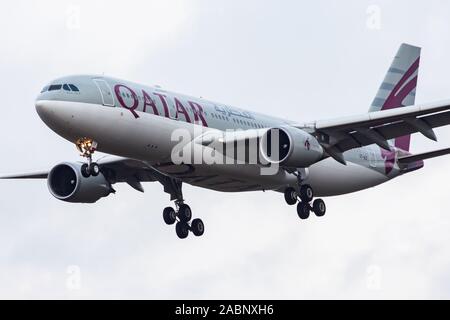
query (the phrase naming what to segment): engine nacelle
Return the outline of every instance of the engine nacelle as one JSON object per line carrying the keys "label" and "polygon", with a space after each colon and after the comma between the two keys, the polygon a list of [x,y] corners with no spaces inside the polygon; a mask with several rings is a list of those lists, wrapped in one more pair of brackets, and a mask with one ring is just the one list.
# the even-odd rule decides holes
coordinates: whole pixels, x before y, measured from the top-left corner
{"label": "engine nacelle", "polygon": [[261,153],[265,160],[270,163],[277,164],[288,167],[299,168],[306,168],[320,160],[323,156],[324,151],[322,147],[314,136],[303,130],[286,126],[287,127],[273,128],[266,131],[261,139],[260,146]]}
{"label": "engine nacelle", "polygon": [[92,176],[85,178],[81,173],[81,163],[73,163],[65,162],[57,165],[50,171],[47,182],[50,193],[56,198],[63,201],[75,203],[93,203],[99,200],[100,198],[108,196],[112,191],[111,185],[101,172],[98,176]]}

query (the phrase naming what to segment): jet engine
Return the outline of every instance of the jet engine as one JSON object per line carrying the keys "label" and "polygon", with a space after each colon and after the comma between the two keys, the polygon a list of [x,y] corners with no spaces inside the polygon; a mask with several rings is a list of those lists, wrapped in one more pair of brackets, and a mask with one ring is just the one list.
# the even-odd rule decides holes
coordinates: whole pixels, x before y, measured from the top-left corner
{"label": "jet engine", "polygon": [[320,160],[323,156],[324,151],[322,147],[314,136],[303,130],[293,127],[271,128],[265,132],[260,141],[260,148],[263,158],[268,162],[274,164],[280,164],[281,166],[297,168],[306,168]]}
{"label": "jet engine", "polygon": [[101,172],[96,176],[92,176],[85,178],[81,173],[81,169],[82,163],[71,163],[67,162],[56,165],[49,173],[47,182],[50,193],[56,198],[63,201],[75,203],[92,203],[97,202],[100,198],[108,196],[113,190],[110,183]]}

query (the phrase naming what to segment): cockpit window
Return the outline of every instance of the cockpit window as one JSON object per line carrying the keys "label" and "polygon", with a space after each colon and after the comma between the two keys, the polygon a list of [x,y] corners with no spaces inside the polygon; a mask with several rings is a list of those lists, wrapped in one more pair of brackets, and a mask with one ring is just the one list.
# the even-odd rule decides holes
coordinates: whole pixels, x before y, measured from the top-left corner
{"label": "cockpit window", "polygon": [[79,91],[78,87],[74,86],[76,85],[70,84],[69,85],[72,91],[76,92],[80,92]]}
{"label": "cockpit window", "polygon": [[64,91],[73,92],[80,92],[80,91],[77,86],[76,86],[72,84],[52,84],[54,85],[47,86],[42,89],[41,93],[43,93],[47,91],[55,91],[63,89]]}
{"label": "cockpit window", "polygon": [[62,86],[61,84],[57,84],[53,85],[50,85],[50,86],[48,90],[49,91],[54,91],[59,90],[63,87]]}

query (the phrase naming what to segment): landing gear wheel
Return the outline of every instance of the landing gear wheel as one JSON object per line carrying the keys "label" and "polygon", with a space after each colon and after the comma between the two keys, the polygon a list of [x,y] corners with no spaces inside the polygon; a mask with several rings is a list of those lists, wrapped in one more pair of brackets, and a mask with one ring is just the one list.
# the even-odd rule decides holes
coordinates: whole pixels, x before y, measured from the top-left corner
{"label": "landing gear wheel", "polygon": [[297,206],[297,212],[300,219],[304,220],[309,218],[310,214],[310,207],[308,203],[303,202],[299,202]]}
{"label": "landing gear wheel", "polygon": [[194,235],[198,237],[203,235],[204,233],[204,225],[202,220],[200,219],[194,219],[191,224],[191,231],[192,231]]}
{"label": "landing gear wheel", "polygon": [[90,172],[89,167],[87,163],[84,163],[81,167],[80,171],[81,171],[82,176],[85,178],[89,178],[90,176]]}
{"label": "landing gear wheel", "polygon": [[302,185],[300,188],[300,197],[302,201],[307,203],[311,202],[314,197],[314,193],[312,187],[309,185]]}
{"label": "landing gear wheel", "polygon": [[168,207],[163,210],[163,216],[164,222],[168,225],[173,225],[176,221],[176,214],[175,210],[171,207]]}
{"label": "landing gear wheel", "polygon": [[84,163],[81,167],[81,169],[80,170],[83,177],[88,178],[91,176],[98,176],[100,172],[100,168],[98,164],[96,163],[91,163],[90,165],[86,163]]}
{"label": "landing gear wheel", "polygon": [[191,209],[188,205],[184,204],[180,205],[178,215],[180,221],[184,222],[188,222],[190,221],[192,217],[192,213]]}
{"label": "landing gear wheel", "polygon": [[91,175],[95,177],[96,176],[98,176],[100,172],[100,168],[98,164],[96,163],[91,163],[89,167],[89,171]]}
{"label": "landing gear wheel", "polygon": [[316,215],[316,216],[321,217],[325,215],[326,211],[326,207],[325,202],[321,199],[316,199],[313,203],[313,210]]}
{"label": "landing gear wheel", "polygon": [[290,187],[289,187],[285,190],[284,194],[285,200],[288,205],[295,205],[297,202],[297,194],[294,188]]}
{"label": "landing gear wheel", "polygon": [[185,222],[178,222],[176,225],[176,232],[177,236],[181,239],[184,239],[188,237],[189,233],[189,225]]}

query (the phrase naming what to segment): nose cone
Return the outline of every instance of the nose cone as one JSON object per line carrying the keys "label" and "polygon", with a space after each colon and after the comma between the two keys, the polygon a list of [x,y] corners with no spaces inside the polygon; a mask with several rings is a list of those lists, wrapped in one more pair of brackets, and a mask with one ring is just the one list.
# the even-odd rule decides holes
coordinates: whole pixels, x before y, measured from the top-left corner
{"label": "nose cone", "polygon": [[35,105],[36,110],[38,114],[41,118],[45,117],[49,112],[50,111],[48,107],[48,105],[46,105],[45,101],[41,100],[36,100]]}
{"label": "nose cone", "polygon": [[70,121],[73,116],[71,116],[70,110],[67,110],[64,105],[60,105],[59,101],[47,100],[37,100],[35,103],[36,110],[39,116],[46,125],[54,131],[60,135],[65,136],[71,133],[72,127],[71,121]]}
{"label": "nose cone", "polygon": [[41,100],[37,100],[35,104],[36,110],[39,116],[42,120],[45,123],[49,126],[51,126],[51,123],[55,121],[55,115],[54,108],[49,101]]}

